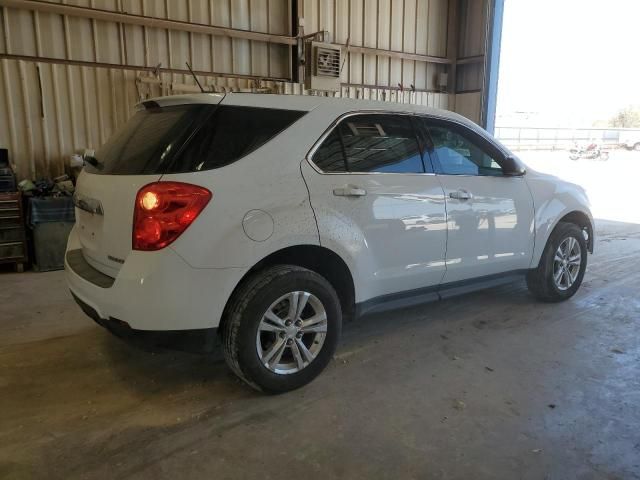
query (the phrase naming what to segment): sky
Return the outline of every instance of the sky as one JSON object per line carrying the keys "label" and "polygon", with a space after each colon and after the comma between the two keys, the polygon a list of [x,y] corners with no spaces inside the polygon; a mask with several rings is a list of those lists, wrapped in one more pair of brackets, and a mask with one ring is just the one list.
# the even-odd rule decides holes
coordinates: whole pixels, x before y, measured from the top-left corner
{"label": "sky", "polygon": [[556,123],[548,126],[590,126],[598,119],[606,120],[628,105],[640,105],[640,0],[505,0],[505,7],[500,64],[497,115],[498,127],[514,112],[539,112],[533,116],[546,123]]}

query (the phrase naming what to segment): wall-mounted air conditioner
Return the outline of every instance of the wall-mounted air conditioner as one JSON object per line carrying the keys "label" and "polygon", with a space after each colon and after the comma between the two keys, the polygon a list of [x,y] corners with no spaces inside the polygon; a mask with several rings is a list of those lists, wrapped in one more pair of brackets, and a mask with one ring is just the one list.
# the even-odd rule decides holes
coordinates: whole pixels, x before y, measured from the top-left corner
{"label": "wall-mounted air conditioner", "polygon": [[329,43],[311,42],[306,45],[306,64],[305,89],[324,91],[338,91],[340,88],[340,73],[342,62],[340,47]]}

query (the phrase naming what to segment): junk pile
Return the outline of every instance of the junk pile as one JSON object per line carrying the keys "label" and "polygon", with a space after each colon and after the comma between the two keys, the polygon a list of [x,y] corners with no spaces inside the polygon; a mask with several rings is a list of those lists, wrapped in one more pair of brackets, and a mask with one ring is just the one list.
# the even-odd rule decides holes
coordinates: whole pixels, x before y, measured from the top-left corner
{"label": "junk pile", "polygon": [[66,196],[71,197],[75,189],[73,182],[67,174],[51,179],[47,178],[34,181],[26,179],[19,182],[18,187],[23,194],[28,197],[55,197]]}
{"label": "junk pile", "polygon": [[[71,175],[66,174],[53,178],[25,179],[16,184],[15,176],[9,163],[7,150],[0,149],[0,192],[13,192],[6,194],[15,196],[15,202],[19,207],[19,217],[16,213],[16,228],[23,228],[24,234],[19,238],[27,240],[19,250],[23,253],[22,258],[15,260],[21,270],[21,264],[31,261],[34,270],[43,271],[55,270],[64,268],[64,258],[68,236],[75,222],[75,210],[73,202],[73,196],[75,189],[74,181]],[[68,171],[72,174],[77,173],[77,165],[72,161]],[[0,264],[2,261],[2,235],[0,231]],[[17,231],[11,238],[19,239]],[[14,255],[17,247],[11,251]]]}

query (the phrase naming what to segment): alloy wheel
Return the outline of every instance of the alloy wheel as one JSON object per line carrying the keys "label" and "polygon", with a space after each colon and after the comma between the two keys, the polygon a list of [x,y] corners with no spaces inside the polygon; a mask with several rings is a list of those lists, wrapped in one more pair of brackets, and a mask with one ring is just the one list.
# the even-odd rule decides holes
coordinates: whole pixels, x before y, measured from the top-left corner
{"label": "alloy wheel", "polygon": [[317,356],[321,350],[325,340],[328,324],[326,311],[321,301],[308,291],[292,291],[275,300],[263,315],[257,330],[256,341],[256,349],[261,362],[271,372],[279,374],[289,374],[296,373],[307,367]]}
{"label": "alloy wheel", "polygon": [[553,276],[554,284],[559,290],[564,291],[570,289],[575,282],[579,274],[582,260],[582,252],[579,242],[573,237],[568,237],[559,244],[554,257]]}

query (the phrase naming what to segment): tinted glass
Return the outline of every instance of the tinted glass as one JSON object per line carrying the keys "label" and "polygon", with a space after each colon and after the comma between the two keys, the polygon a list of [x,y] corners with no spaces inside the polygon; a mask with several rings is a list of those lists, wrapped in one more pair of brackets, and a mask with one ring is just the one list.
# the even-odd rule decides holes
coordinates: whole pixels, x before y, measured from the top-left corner
{"label": "tinted glass", "polygon": [[434,159],[438,166],[438,173],[453,175],[502,175],[502,169],[492,156],[468,138],[448,127],[437,125],[429,125],[428,130],[433,142]]}
{"label": "tinted glass", "polygon": [[97,164],[93,166],[88,164],[85,168],[92,173],[105,174],[118,174],[125,175],[162,173],[173,155],[183,143],[189,129],[205,114],[207,110],[212,111],[213,106],[189,105],[147,109],[138,112],[97,151],[95,158]]}
{"label": "tinted glass", "polygon": [[326,138],[320,147],[313,156],[313,161],[323,172],[347,172],[345,159],[339,134],[337,129],[334,129]]}
{"label": "tinted glass", "polygon": [[219,106],[203,124],[171,167],[171,173],[191,172],[212,169],[227,165],[245,156],[258,148],[303,116],[305,112],[299,111],[248,107],[228,106]]}
{"label": "tinted glass", "polygon": [[353,172],[419,173],[424,172],[420,153],[416,137],[409,117],[405,116],[385,115],[359,115],[346,118],[339,126],[344,144],[349,170]]}
{"label": "tinted glass", "polygon": [[411,120],[417,133],[418,139],[422,152],[424,168],[427,173],[434,173],[435,171],[432,158],[433,156],[433,146],[431,138],[425,128],[422,127],[422,119],[419,117],[412,117]]}
{"label": "tinted glass", "polygon": [[[334,172],[345,171],[346,166],[350,172],[423,173],[424,169],[415,133],[409,117],[397,115],[374,115],[352,115],[343,120],[325,140],[313,157],[314,163],[322,170],[328,172]],[[345,153],[347,161],[345,165],[344,158]]]}
{"label": "tinted glass", "polygon": [[183,105],[159,108],[152,108],[137,112],[124,127],[114,134],[96,154],[97,165],[88,164],[85,168],[92,173],[122,175],[175,173],[191,172],[216,168],[236,161],[262,145],[301,117],[306,112],[247,107],[206,105]]}

